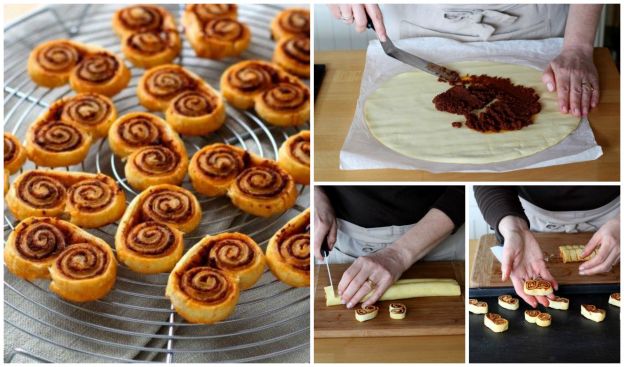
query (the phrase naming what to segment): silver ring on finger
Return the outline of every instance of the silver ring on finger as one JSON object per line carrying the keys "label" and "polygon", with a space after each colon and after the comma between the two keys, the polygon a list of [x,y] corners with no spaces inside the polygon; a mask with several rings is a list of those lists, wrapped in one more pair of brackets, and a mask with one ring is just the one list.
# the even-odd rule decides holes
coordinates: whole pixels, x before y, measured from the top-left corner
{"label": "silver ring on finger", "polygon": [[354,20],[354,17],[352,16],[346,16],[342,15],[340,18],[340,20],[344,22],[344,23],[348,23]]}

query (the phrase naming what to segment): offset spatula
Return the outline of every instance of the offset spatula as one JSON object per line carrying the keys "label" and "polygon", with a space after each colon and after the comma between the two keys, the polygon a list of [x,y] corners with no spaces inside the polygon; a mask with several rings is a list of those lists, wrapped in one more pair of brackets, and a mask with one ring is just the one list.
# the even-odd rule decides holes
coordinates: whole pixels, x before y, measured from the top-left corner
{"label": "offset spatula", "polygon": [[[398,48],[391,41],[387,35],[385,42],[380,42],[384,51],[387,55],[400,61],[408,65],[412,66],[448,82],[453,82],[459,79],[459,73],[423,59]],[[367,27],[375,32],[375,29],[371,18],[367,15]]]}

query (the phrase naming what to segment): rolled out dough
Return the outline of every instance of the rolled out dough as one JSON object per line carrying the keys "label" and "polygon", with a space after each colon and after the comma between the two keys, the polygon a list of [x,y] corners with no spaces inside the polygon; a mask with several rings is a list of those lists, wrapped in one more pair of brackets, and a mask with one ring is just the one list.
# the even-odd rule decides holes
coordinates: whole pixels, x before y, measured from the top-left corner
{"label": "rolled out dough", "polygon": [[436,81],[435,77],[420,71],[398,74],[385,82],[367,98],[364,107],[365,120],[373,136],[384,145],[399,153],[412,158],[435,162],[467,164],[484,164],[505,161],[533,155],[559,143],[577,128],[580,118],[560,113],[556,93],[547,91],[541,80],[542,73],[538,70],[525,66],[479,61],[470,61],[445,65],[457,71],[462,75],[469,74],[497,76],[509,78],[515,83],[534,88],[539,95],[542,109],[535,119],[533,124],[520,130],[497,133],[481,133],[463,126],[459,128],[452,128],[451,123],[457,121],[465,121],[464,117],[436,110],[431,100],[437,95],[447,90],[450,85]]}
{"label": "rolled out dough", "polygon": [[[461,295],[460,287],[456,280],[452,279],[429,279],[424,278],[420,279],[401,279],[387,289],[379,300],[395,300],[419,297],[450,296],[456,296]],[[326,286],[324,290],[326,298],[326,306],[334,306],[342,304],[340,298],[334,291],[331,286]],[[362,302],[371,297],[371,292],[360,301]]]}

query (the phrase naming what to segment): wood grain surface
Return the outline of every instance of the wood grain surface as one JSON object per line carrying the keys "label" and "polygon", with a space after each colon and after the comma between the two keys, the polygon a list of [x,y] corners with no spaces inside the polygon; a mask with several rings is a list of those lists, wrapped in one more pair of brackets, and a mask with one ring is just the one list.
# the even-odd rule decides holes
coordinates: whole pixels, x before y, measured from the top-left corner
{"label": "wood grain surface", "polygon": [[[548,269],[560,285],[607,284],[617,284],[620,280],[620,264],[614,266],[611,272],[589,276],[580,276],[577,269],[581,263],[563,263],[559,255],[558,246],[563,245],[585,245],[594,233],[535,233],[536,238],[545,254]],[[470,288],[511,287],[511,281],[501,282],[501,268],[500,264],[489,248],[498,244],[493,233],[481,237],[475,253],[470,259],[471,263],[470,283]]]}
{"label": "wood grain surface", "polygon": [[[463,335],[465,330],[464,293],[464,262],[419,262],[403,274],[403,278],[452,278],[457,280],[462,290],[462,295],[446,297],[421,297],[396,301],[403,303],[407,306],[407,314],[404,320],[394,320],[389,317],[388,307],[391,301],[385,301],[376,303],[380,308],[378,316],[372,320],[364,322],[358,322],[354,316],[354,309],[348,309],[343,305],[327,307],[325,303],[325,298],[323,288],[329,284],[328,276],[324,265],[316,269],[318,278],[315,288],[314,307],[314,329],[315,337],[322,338],[351,337],[413,336],[432,335]],[[334,287],[336,287],[348,265],[330,265]]]}
{"label": "wood grain surface", "polygon": [[383,169],[346,171],[339,169],[339,154],[352,121],[358,97],[365,60],[365,51],[328,51],[315,53],[315,64],[327,64],[327,72],[315,103],[314,132],[314,172],[316,181],[618,181],[620,176],[620,77],[607,48],[596,48],[594,56],[594,61],[599,72],[601,100],[599,106],[590,113],[589,118],[598,144],[602,146],[605,155],[594,161],[501,173],[449,173],[435,174],[418,170]]}

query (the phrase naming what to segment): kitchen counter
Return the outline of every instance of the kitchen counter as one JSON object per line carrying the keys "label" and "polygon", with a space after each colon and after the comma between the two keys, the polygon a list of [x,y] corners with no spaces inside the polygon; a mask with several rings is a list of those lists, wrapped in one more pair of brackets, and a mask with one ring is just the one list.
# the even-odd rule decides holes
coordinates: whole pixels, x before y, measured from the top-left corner
{"label": "kitchen counter", "polygon": [[602,146],[604,153],[599,159],[593,161],[500,173],[446,173],[436,174],[418,170],[383,169],[346,171],[339,169],[339,153],[351,124],[358,98],[365,61],[365,51],[324,51],[315,53],[315,64],[327,64],[327,71],[314,106],[314,157],[315,167],[314,172],[316,181],[618,181],[620,172],[620,79],[619,74],[607,48],[595,48],[595,62],[600,74],[601,99],[599,106],[590,113],[589,118],[597,143]]}

